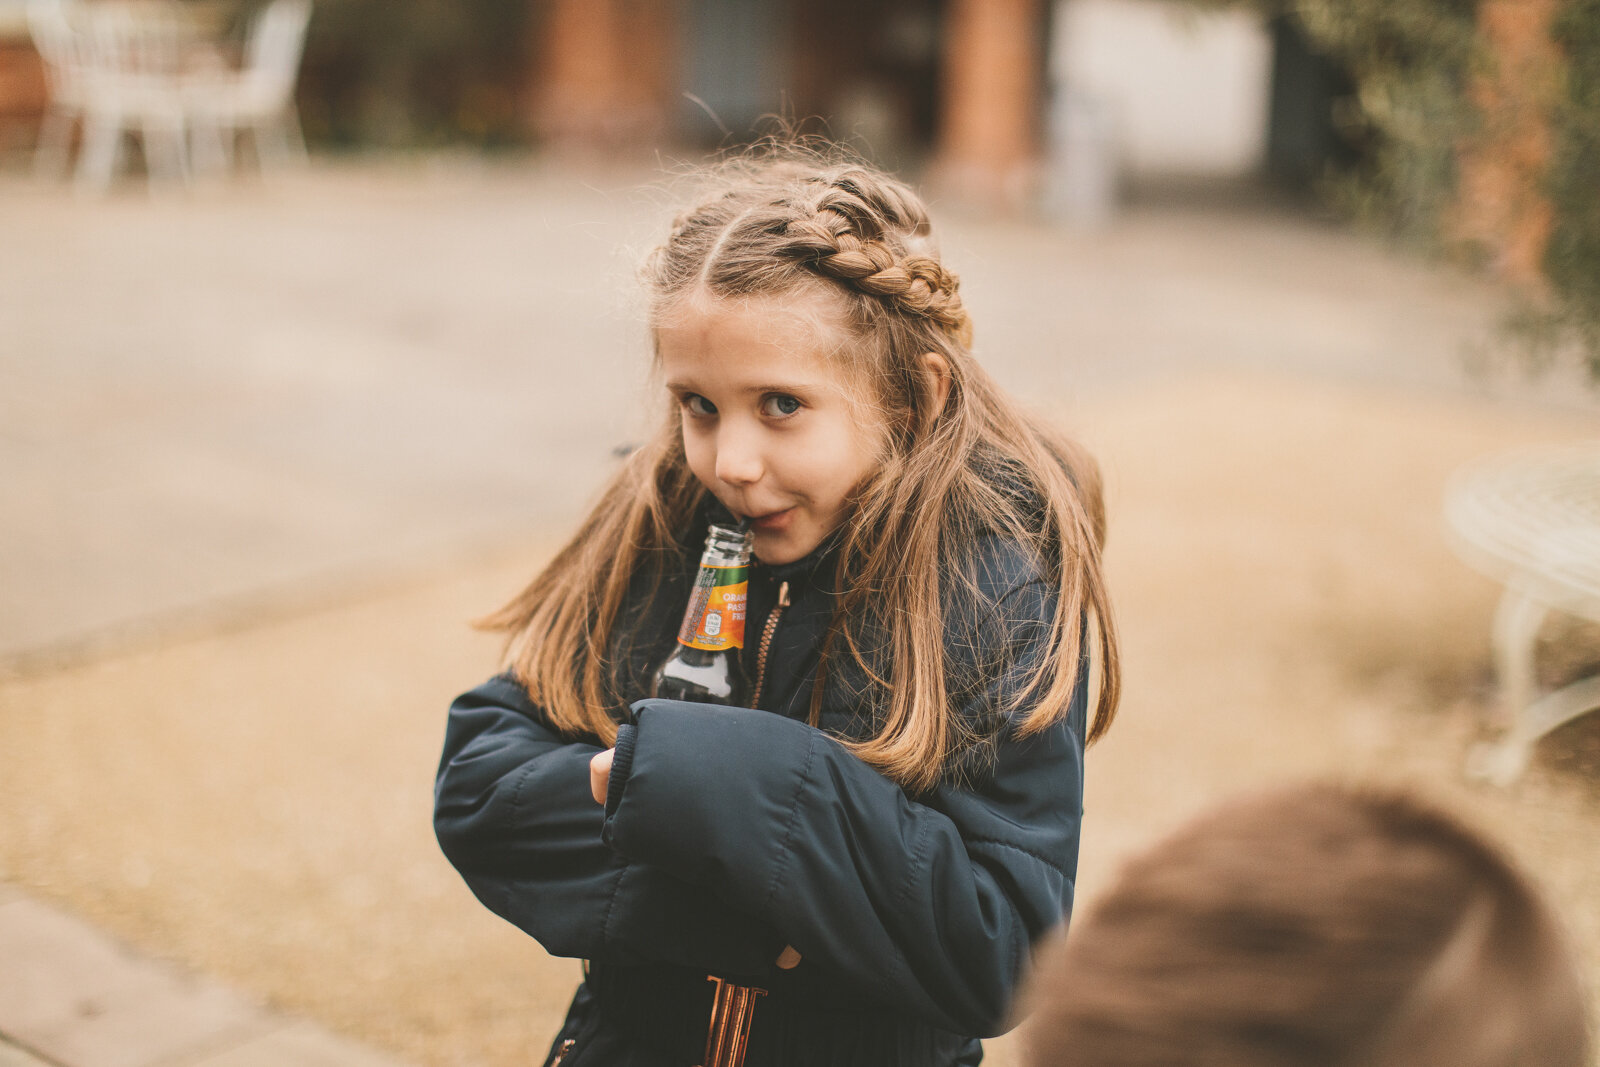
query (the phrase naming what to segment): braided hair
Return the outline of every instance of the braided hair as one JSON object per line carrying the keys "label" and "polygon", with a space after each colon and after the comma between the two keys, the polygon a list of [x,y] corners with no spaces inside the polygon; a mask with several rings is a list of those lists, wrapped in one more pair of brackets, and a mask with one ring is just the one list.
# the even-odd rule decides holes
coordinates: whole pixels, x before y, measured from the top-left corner
{"label": "braided hair", "polygon": [[925,206],[906,185],[864,166],[845,164],[818,168],[786,161],[749,174],[744,183],[678,217],[670,237],[647,261],[645,276],[659,306],[701,286],[718,296],[785,292],[796,287],[796,271],[836,283],[843,291],[871,299],[856,308],[862,321],[897,315],[928,322],[964,348],[971,343],[971,321],[958,293],[959,281],[928,248],[930,226]]}

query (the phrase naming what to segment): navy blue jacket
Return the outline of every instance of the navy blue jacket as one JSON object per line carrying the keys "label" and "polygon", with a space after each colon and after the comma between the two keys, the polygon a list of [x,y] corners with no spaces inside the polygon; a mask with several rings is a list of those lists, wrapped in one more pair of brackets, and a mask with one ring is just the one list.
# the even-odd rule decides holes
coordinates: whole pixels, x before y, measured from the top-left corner
{"label": "navy blue jacket", "polygon": [[[818,729],[806,724],[821,646],[832,609],[832,561],[824,551],[785,567],[753,567],[746,632],[749,666],[780,581],[789,581],[791,604],[776,627],[759,711],[652,699],[632,702],[635,724],[621,726],[605,808],[589,795],[588,762],[601,747],[597,738],[560,736],[517,681],[502,675],[460,697],[452,707],[437,781],[435,827],[441,846],[483,904],[536,938],[551,954],[587,959],[586,977],[550,1055],[567,1046],[562,1066],[688,1067],[701,1061],[711,1000],[710,973],[769,990],[755,1010],[748,1064],[974,1065],[982,1057],[977,1038],[1003,1032],[1034,941],[1066,918],[1072,901],[1081,814],[1086,695],[1083,675],[1067,721],[1023,739],[1000,713],[1042,652],[1056,604],[1055,590],[1013,546],[988,538],[976,552],[977,598],[951,593],[945,646],[955,712],[987,739],[952,762],[940,786],[913,795],[851,754],[837,739],[867,737],[876,727],[851,670],[829,670]],[[642,694],[649,670],[670,651],[694,571],[691,557],[649,597],[640,583],[619,654],[626,697]],[[780,972],[773,963],[786,944],[803,954],[798,968]]]}

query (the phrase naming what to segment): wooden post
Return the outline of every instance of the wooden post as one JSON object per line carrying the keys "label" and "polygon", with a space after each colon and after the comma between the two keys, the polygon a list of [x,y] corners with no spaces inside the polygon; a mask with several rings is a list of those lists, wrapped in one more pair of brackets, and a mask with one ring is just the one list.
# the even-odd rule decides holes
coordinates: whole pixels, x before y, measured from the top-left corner
{"label": "wooden post", "polygon": [[608,151],[655,142],[666,132],[678,39],[678,5],[670,0],[549,0],[533,30],[537,35],[529,99],[529,125],[533,133],[556,147]]}
{"label": "wooden post", "polygon": [[1020,206],[1028,197],[1036,178],[1040,150],[1041,94],[1045,22],[1043,0],[951,0],[946,16],[942,108],[935,171],[937,182],[958,196],[1000,208]]}
{"label": "wooden post", "polygon": [[40,119],[46,110],[48,95],[41,57],[25,37],[11,41],[0,37],[0,156],[15,148],[31,144]]}
{"label": "wooden post", "polygon": [[1489,67],[1475,78],[1470,91],[1481,121],[1480,133],[1460,153],[1460,183],[1451,226],[1458,237],[1487,251],[1490,268],[1502,279],[1528,291],[1542,287],[1542,261],[1552,228],[1552,208],[1540,188],[1552,151],[1550,110],[1563,57],[1550,35],[1559,0],[1483,0],[1478,13],[1479,32],[1489,56]]}

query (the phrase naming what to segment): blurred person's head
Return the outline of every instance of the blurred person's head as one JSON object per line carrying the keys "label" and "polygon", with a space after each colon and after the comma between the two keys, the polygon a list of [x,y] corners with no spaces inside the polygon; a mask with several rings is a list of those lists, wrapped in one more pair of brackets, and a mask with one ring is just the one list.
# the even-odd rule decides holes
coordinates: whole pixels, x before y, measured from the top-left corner
{"label": "blurred person's head", "polygon": [[1583,990],[1556,919],[1527,881],[1483,838],[1437,810],[1403,795],[1306,785],[1235,802],[1199,818],[1128,864],[1114,886],[1041,966],[1033,984],[1028,1067],[1512,1067],[1585,1067],[1587,1039]]}

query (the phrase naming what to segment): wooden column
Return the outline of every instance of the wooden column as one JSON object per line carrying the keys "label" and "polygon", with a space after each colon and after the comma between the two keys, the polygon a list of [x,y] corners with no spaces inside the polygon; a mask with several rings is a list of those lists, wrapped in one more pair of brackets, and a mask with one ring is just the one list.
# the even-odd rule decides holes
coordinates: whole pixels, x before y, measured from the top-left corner
{"label": "wooden column", "polygon": [[942,107],[935,172],[940,185],[963,198],[998,207],[1018,206],[1027,199],[1036,178],[1040,147],[1045,10],[1042,0],[949,0],[944,37],[944,67],[941,89]]}
{"label": "wooden column", "polygon": [[1563,56],[1551,36],[1552,21],[1559,7],[1558,0],[1483,0],[1478,13],[1479,29],[1490,59],[1486,69],[1474,79],[1471,94],[1482,121],[1479,133],[1460,154],[1460,182],[1453,227],[1458,237],[1486,251],[1491,269],[1506,281],[1525,289],[1538,289],[1542,283],[1542,261],[1552,228],[1552,208],[1540,189],[1553,150],[1549,111],[1558,87]]}
{"label": "wooden column", "polygon": [[48,96],[44,71],[40,56],[26,38],[10,39],[0,38],[0,155],[25,146],[31,148],[41,118],[46,108]]}
{"label": "wooden column", "polygon": [[678,46],[678,4],[667,0],[546,0],[543,16],[535,21],[534,64],[528,98],[529,125],[532,133],[557,147],[610,151],[656,143],[667,131]]}

